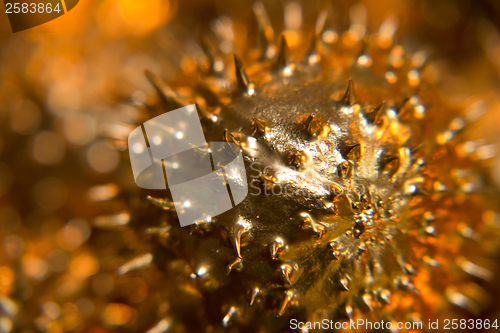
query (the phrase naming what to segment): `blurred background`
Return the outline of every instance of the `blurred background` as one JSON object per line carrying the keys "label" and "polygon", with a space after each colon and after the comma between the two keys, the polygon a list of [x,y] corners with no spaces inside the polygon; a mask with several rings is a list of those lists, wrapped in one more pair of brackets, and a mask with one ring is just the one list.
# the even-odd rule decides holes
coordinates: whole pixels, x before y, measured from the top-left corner
{"label": "blurred background", "polygon": [[[208,0],[86,0],[58,19],[13,35],[3,6],[0,15],[0,235],[2,242],[0,253],[0,331],[10,332],[17,326],[23,331],[67,332],[71,330],[105,332],[120,328],[136,331],[143,328],[139,316],[149,305],[144,302],[154,284],[154,276],[129,279],[113,276],[126,252],[116,252],[130,242],[145,247],[132,232],[123,228],[130,220],[130,209],[136,202],[133,194],[135,187],[127,154],[126,139],[130,131],[148,117],[140,105],[153,98],[153,89],[144,77],[144,68],[157,73],[168,83],[186,82],[206,66],[207,59],[199,38],[207,31],[215,35],[227,32],[226,26],[232,26],[229,42],[219,46],[221,53],[229,55],[247,49],[256,25],[251,1]],[[356,3],[364,4],[368,12],[367,30],[374,33],[389,17],[398,25],[397,41],[427,51],[434,80],[452,104],[473,104],[479,119],[468,133],[471,141],[470,148],[490,169],[492,179],[500,186],[499,134],[500,106],[500,2],[496,0],[428,0],[286,1],[263,1],[275,30],[282,31],[295,25],[285,20],[283,14],[291,3],[301,9],[301,24],[295,27],[296,40],[291,47],[307,39],[320,9],[328,6],[332,10],[325,28],[330,32],[322,37],[326,43],[335,43],[340,31],[347,30],[350,24],[349,9]],[[104,231],[95,231],[94,226],[105,226]]]}

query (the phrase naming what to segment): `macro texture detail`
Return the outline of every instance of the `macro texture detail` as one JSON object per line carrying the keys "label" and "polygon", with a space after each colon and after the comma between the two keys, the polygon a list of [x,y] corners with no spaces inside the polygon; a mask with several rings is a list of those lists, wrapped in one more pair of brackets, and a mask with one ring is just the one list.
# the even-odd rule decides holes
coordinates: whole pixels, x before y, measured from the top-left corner
{"label": "macro texture detail", "polygon": [[[23,32],[0,41],[0,235],[0,332],[124,332],[172,333],[201,332],[354,332],[375,331],[412,332],[444,330],[445,320],[463,320],[471,331],[485,331],[500,319],[500,246],[498,117],[499,113],[500,35],[496,21],[500,8],[489,0],[450,0],[272,1],[88,0],[59,18],[65,34]],[[173,188],[211,173],[216,189],[192,185],[192,194]],[[191,224],[192,218],[193,202],[203,202],[206,217]],[[161,160],[167,138],[180,144]],[[156,174],[139,174],[153,164]],[[238,166],[227,167],[229,154]],[[381,330],[370,325],[384,322]],[[372,324],[351,327],[360,321]],[[438,320],[438,330],[429,326]],[[50,28],[59,28],[55,19]]]}

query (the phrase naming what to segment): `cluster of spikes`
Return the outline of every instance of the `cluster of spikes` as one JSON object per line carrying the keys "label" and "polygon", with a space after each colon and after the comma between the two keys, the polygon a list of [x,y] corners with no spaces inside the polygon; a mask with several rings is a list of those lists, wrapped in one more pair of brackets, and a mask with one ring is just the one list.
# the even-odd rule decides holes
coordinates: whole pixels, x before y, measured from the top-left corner
{"label": "cluster of spikes", "polygon": [[[182,229],[176,220],[174,204],[167,198],[148,196],[150,202],[164,210],[163,224],[147,228],[146,233],[162,239],[150,252],[132,259],[118,269],[119,276],[150,266],[168,267],[172,260],[181,260],[186,268],[182,273],[165,267],[163,279],[182,280],[183,288],[196,290],[205,310],[190,314],[209,327],[233,328],[243,331],[283,331],[292,317],[306,321],[359,319],[414,322],[438,318],[457,309],[465,310],[468,316],[479,316],[484,306],[485,293],[477,283],[474,288],[461,288],[474,279],[491,280],[492,272],[473,262],[483,254],[477,248],[466,255],[464,249],[475,248],[482,236],[477,231],[487,210],[478,196],[483,186],[473,160],[456,152],[466,121],[449,110],[432,85],[422,86],[421,63],[415,66],[400,46],[390,45],[384,49],[369,44],[377,36],[353,42],[354,46],[336,45],[320,48],[322,28],[314,34],[303,61],[294,62],[285,34],[280,37],[276,54],[263,6],[258,4],[254,7],[259,25],[260,56],[243,58],[255,62],[251,76],[245,72],[242,59],[234,55],[234,76],[218,69],[220,58],[209,43],[202,43],[210,65],[199,82],[190,87],[191,95],[180,97],[152,72],[145,73],[159,96],[158,104],[145,106],[155,115],[195,103],[202,121],[207,141],[224,141],[239,144],[244,157],[249,187],[247,199],[230,211]],[[165,314],[149,331],[155,333],[180,324],[190,327],[180,316]],[[361,92],[372,105],[356,99],[355,90]],[[131,220],[142,221],[138,211]],[[175,307],[175,299],[170,299],[171,306]]]}

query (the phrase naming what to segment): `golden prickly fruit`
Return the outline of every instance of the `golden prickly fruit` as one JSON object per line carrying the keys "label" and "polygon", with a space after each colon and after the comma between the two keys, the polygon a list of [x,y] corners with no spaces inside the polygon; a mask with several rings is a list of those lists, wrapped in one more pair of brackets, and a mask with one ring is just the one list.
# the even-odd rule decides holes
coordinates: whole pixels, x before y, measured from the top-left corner
{"label": "golden prickly fruit", "polygon": [[[313,33],[312,41],[290,51],[285,34],[280,37],[276,55],[269,56],[270,41],[263,33],[260,51],[234,57],[234,80],[228,82],[228,71],[214,72],[216,55],[209,54],[209,69],[196,83],[177,88],[184,93],[180,98],[153,74],[147,74],[160,97],[160,103],[151,107],[153,113],[166,112],[189,103],[198,103],[207,141],[225,141],[239,144],[245,160],[249,194],[243,202],[230,211],[208,220],[200,221],[190,228],[179,228],[172,212],[165,213],[169,231],[159,233],[168,240],[152,249],[157,267],[167,267],[173,258],[160,254],[166,250],[186,266],[182,283],[187,290],[196,290],[198,307],[182,308],[198,319],[194,324],[175,317],[171,320],[192,329],[202,329],[198,322],[209,322],[211,329],[220,327],[244,331],[281,331],[288,328],[292,318],[302,321],[364,319],[374,322],[410,322],[427,324],[428,319],[445,318],[458,306],[477,316],[486,304],[486,293],[477,286],[468,294],[468,280],[463,273],[489,280],[493,273],[473,262],[481,260],[482,250],[478,248],[464,255],[463,249],[471,247],[478,232],[487,229],[485,221],[491,214],[485,195],[486,186],[475,162],[457,152],[461,132],[467,124],[466,116],[457,114],[426,79],[423,62],[414,59],[424,56],[408,54],[402,46],[393,44],[392,36],[358,34],[353,31],[342,36],[342,45],[326,45]],[[152,203],[169,210],[173,207],[170,201],[153,197]],[[164,281],[173,281],[173,274],[166,268]],[[270,27],[262,19],[261,32],[269,31]],[[209,304],[210,310],[199,304]]]}

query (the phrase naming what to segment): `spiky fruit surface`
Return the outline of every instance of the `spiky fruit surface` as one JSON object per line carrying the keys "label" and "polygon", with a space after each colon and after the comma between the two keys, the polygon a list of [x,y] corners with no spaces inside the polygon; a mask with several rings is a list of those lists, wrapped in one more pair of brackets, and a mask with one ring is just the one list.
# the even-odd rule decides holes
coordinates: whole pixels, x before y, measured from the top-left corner
{"label": "spiky fruit surface", "polygon": [[[488,279],[492,273],[472,262],[482,256],[480,249],[469,252],[478,231],[487,229],[485,222],[491,215],[484,201],[484,185],[474,163],[459,154],[457,137],[467,123],[437,93],[421,74],[419,63],[401,47],[375,34],[360,40],[344,34],[343,46],[328,48],[315,42],[306,54],[295,54],[297,61],[293,61],[285,36],[281,36],[277,55],[267,61],[265,50],[257,56],[235,57],[235,80],[226,92],[213,85],[214,76],[208,75],[186,90],[183,103],[198,103],[208,142],[222,140],[237,143],[243,152],[250,187],[248,197],[234,209],[208,221],[200,221],[190,229],[178,227],[169,216],[168,230],[159,234],[167,239],[157,252],[167,251],[181,254],[188,271],[184,272],[185,288],[196,290],[201,304],[211,304],[191,314],[199,319],[188,324],[189,329],[215,330],[219,327],[243,331],[278,332],[288,329],[291,317],[303,321],[340,320],[364,318],[371,321],[416,322],[451,316],[453,304],[479,316],[486,295],[477,288],[470,294],[458,268],[474,267],[466,273]],[[148,73],[160,96],[160,113],[183,105],[155,76]],[[151,197],[151,202],[168,210],[173,209],[168,199]],[[167,267],[173,258],[163,259],[154,262],[159,267]],[[165,281],[174,281],[171,270],[167,269]]]}
{"label": "spiky fruit surface", "polygon": [[[240,42],[242,23],[224,16],[214,21],[213,30],[220,38],[201,46],[181,36],[178,44],[185,42],[190,53],[181,60],[182,76],[166,85],[160,78],[168,75],[171,67],[147,75],[157,92],[150,95],[145,85],[130,100],[143,114],[121,104],[115,111],[97,112],[93,97],[95,81],[87,79],[80,106],[94,111],[67,115],[60,110],[74,107],[75,89],[63,92],[60,85],[75,88],[86,70],[57,58],[41,79],[51,88],[43,97],[56,121],[44,113],[44,130],[23,142],[13,133],[1,134],[18,189],[12,190],[6,208],[1,211],[3,239],[7,264],[0,267],[0,328],[7,331],[172,332],[291,332],[290,319],[305,321],[364,319],[372,321],[413,322],[483,316],[497,296],[491,285],[498,255],[498,218],[495,205],[497,196],[475,152],[477,144],[462,137],[473,116],[469,102],[453,103],[435,83],[438,70],[431,64],[425,70],[425,52],[413,53],[396,43],[394,18],[384,22],[378,33],[367,35],[362,5],[339,13],[349,12],[353,23],[345,33],[332,30],[325,12],[320,12],[313,39],[308,41],[291,20],[277,44],[262,3],[253,5],[258,24],[257,48],[251,41]],[[197,103],[208,142],[225,140],[239,144],[244,155],[250,189],[246,200],[229,212],[187,228],[180,228],[167,193],[141,190],[134,184],[124,140],[128,130],[157,115],[190,103]],[[101,134],[109,135],[123,159],[114,161],[108,144],[96,139],[81,153],[89,118]],[[0,85],[2,96],[10,96],[8,105],[38,95],[27,87],[24,97],[10,82]],[[144,43],[170,42],[174,28]],[[14,133],[23,133],[15,110],[9,120]],[[122,72],[151,62],[139,55]],[[297,17],[301,7],[292,1],[285,17]],[[232,44],[241,59],[215,49],[226,49]],[[57,202],[64,191],[71,193],[66,207]],[[86,165],[98,172],[117,171],[98,177],[86,171]],[[102,6],[99,20],[104,20],[112,9]],[[30,102],[23,114],[38,115]],[[64,158],[50,153],[67,146]],[[193,66],[201,58],[205,58],[209,66]],[[25,144],[30,150],[20,155],[18,147]],[[115,61],[100,54],[106,66]],[[25,164],[27,154],[38,163]],[[33,60],[28,67],[36,72],[37,62]],[[0,164],[0,176],[5,176],[5,165]],[[108,30],[117,33],[110,19]],[[97,47],[90,37],[88,49]],[[310,8],[303,7],[304,17]]]}

